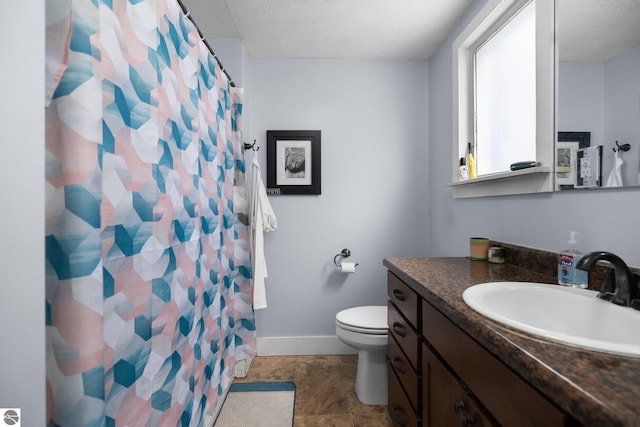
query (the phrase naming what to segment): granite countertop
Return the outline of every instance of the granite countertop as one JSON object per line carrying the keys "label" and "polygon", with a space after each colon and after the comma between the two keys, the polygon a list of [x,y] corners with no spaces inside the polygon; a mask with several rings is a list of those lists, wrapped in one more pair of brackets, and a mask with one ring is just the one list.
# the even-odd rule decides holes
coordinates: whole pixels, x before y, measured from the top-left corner
{"label": "granite countertop", "polygon": [[475,284],[494,281],[526,281],[544,283],[555,283],[555,277],[539,273],[508,264],[491,264],[462,258],[386,258],[383,263],[386,267],[439,310],[547,398],[586,426],[628,427],[640,425],[640,358],[626,357],[585,350],[544,339],[503,326],[473,311],[462,299],[463,290]]}

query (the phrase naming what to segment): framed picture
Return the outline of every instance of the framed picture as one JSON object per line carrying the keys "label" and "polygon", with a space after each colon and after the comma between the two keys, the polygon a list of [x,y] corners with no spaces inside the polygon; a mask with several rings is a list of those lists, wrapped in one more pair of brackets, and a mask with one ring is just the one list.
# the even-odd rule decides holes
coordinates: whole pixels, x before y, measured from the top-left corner
{"label": "framed picture", "polygon": [[277,189],[280,194],[307,194],[312,195],[321,194],[321,131],[317,130],[310,131],[306,130],[299,131],[289,130],[267,130],[267,190]]}
{"label": "framed picture", "polygon": [[561,190],[564,189],[575,189],[578,183],[577,169],[577,159],[579,150],[590,146],[590,132],[558,132],[558,138],[556,148],[556,188]]}

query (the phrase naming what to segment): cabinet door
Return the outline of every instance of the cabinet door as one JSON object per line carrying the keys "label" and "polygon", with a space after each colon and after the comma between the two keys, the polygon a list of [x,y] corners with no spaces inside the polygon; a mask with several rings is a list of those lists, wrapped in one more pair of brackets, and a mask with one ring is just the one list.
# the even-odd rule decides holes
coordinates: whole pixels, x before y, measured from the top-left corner
{"label": "cabinet door", "polygon": [[423,398],[422,411],[423,427],[489,427],[498,425],[469,391],[463,386],[458,381],[431,351],[423,343]]}

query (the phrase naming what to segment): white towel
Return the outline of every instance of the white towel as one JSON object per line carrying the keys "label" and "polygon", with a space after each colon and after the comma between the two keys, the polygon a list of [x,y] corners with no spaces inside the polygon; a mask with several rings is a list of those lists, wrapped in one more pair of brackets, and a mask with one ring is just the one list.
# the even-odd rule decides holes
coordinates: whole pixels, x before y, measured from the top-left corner
{"label": "white towel", "polygon": [[255,152],[251,151],[252,155],[251,163],[252,175],[251,196],[251,214],[250,219],[252,235],[253,272],[254,288],[254,310],[267,308],[265,280],[268,276],[266,261],[264,251],[264,238],[263,233],[272,231],[277,228],[277,221],[273,210],[268,199],[263,181],[261,175],[260,167]]}
{"label": "white towel", "polygon": [[621,171],[621,167],[624,162],[619,156],[619,152],[615,150],[614,159],[614,164],[605,184],[606,187],[619,187],[623,186]]}

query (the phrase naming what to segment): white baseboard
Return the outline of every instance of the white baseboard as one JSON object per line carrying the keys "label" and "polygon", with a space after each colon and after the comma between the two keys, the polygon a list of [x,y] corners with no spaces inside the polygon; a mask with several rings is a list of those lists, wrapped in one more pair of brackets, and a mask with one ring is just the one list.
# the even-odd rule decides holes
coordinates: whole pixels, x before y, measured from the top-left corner
{"label": "white baseboard", "polygon": [[343,343],[335,336],[298,336],[296,337],[257,337],[256,343],[257,349],[257,355],[267,356],[290,355],[325,355],[348,354],[357,354],[355,349]]}

